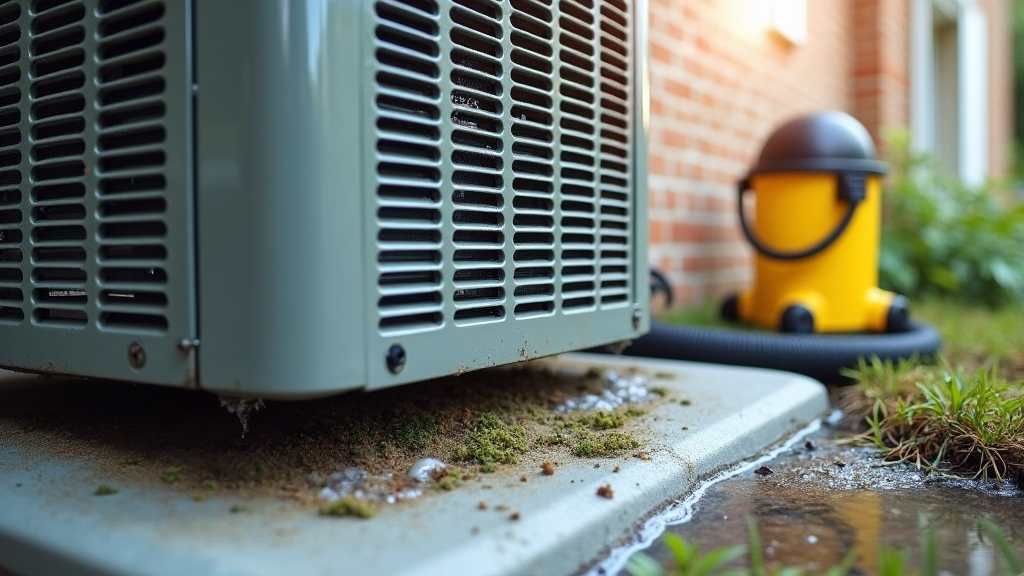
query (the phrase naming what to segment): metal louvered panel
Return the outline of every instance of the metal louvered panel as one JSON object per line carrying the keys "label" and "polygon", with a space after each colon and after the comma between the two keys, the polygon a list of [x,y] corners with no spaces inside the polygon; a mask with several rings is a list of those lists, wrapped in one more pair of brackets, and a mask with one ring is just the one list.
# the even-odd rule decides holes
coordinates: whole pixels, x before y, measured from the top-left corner
{"label": "metal louvered panel", "polygon": [[32,16],[29,31],[31,36],[30,129],[32,134],[30,151],[32,270],[32,319],[36,324],[81,327],[90,321],[88,287],[89,275],[85,267],[88,234],[85,224],[87,214],[85,205],[86,189],[83,179],[87,172],[85,160],[86,143],[84,139],[86,101],[82,91],[85,85],[85,52],[82,45],[85,39],[85,6],[80,2],[37,1],[32,4]]}
{"label": "metal louvered panel", "polygon": [[[454,0],[442,8],[430,0],[379,0],[375,3],[377,96],[372,111],[376,119],[379,289],[378,316],[382,335],[396,335],[505,320],[525,320],[631,306],[634,297],[632,237],[634,104],[633,5],[625,0]],[[401,113],[404,140],[382,124]],[[396,166],[403,182],[400,200],[385,194],[394,184]],[[394,281],[391,260],[403,259],[403,283]],[[384,242],[397,234],[406,244]],[[397,207],[407,210],[399,220]]]}
{"label": "metal louvered panel", "polygon": [[456,0],[449,10],[452,25],[448,34],[453,44],[450,78],[452,84],[447,92],[452,108],[451,156],[452,214],[454,254],[453,297],[455,310],[453,320],[456,325],[499,320],[505,318],[505,225],[503,211],[504,166],[502,138],[504,133],[500,56],[503,33],[500,5],[484,0]]}
{"label": "metal louvered panel", "polygon": [[378,155],[377,218],[379,309],[379,328],[383,331],[431,328],[441,325],[441,199],[440,146],[439,70],[434,61],[439,54],[437,8],[432,0],[419,2],[377,2],[375,11],[379,21],[375,31],[377,70],[375,79],[376,147]]}
{"label": "metal louvered panel", "polygon": [[123,329],[164,332],[168,329],[165,261],[168,253],[163,241],[167,234],[166,209],[166,107],[163,97],[166,87],[162,71],[166,57],[161,45],[166,35],[160,23],[166,9],[162,2],[112,2],[102,7],[98,30],[100,39],[99,51],[97,144],[100,176],[98,184],[99,255],[100,319],[101,325]]}
{"label": "metal louvered panel", "polygon": [[[189,60],[185,41],[188,4],[155,0],[35,0],[0,4],[0,324],[16,324],[0,333],[8,367],[180,384],[191,381],[192,360],[176,348],[177,340],[194,338],[190,156],[189,147],[191,83],[187,79]],[[143,352],[130,360],[129,347]],[[121,362],[111,362],[111,351]],[[58,352],[54,338],[63,343]]]}
{"label": "metal louvered panel", "polygon": [[517,318],[548,315],[555,311],[555,270],[555,142],[552,64],[554,32],[552,11],[541,3],[528,0],[514,0],[510,17],[512,50],[510,78],[512,82],[510,93],[513,103],[511,111],[515,176],[512,181],[515,231],[514,311]]}
{"label": "metal louvered panel", "polygon": [[599,155],[601,184],[599,225],[600,249],[599,289],[601,304],[605,306],[627,302],[630,296],[629,283],[633,271],[630,265],[633,254],[630,239],[632,234],[631,221],[633,153],[631,138],[634,129],[632,115],[634,94],[631,61],[633,21],[632,15],[625,0],[608,0],[600,7],[600,97],[601,123]]}
{"label": "metal louvered panel", "polygon": [[18,2],[11,0],[0,4],[0,324],[19,324],[25,319],[22,263],[24,259],[25,240],[21,226],[23,220],[21,184],[23,177],[20,168],[22,157],[20,146],[24,138],[21,126],[21,110],[19,106],[24,96],[20,85],[22,52],[19,42],[22,34],[18,24],[23,10]]}

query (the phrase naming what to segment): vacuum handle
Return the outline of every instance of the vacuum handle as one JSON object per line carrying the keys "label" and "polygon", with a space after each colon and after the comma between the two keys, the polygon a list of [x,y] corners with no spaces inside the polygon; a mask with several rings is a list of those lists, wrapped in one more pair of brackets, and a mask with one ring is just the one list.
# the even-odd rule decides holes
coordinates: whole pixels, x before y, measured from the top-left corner
{"label": "vacuum handle", "polygon": [[851,222],[857,207],[866,195],[866,188],[862,174],[839,174],[839,198],[847,201],[849,205],[847,210],[839,224],[825,237],[817,243],[806,249],[790,252],[784,252],[776,250],[766,245],[757,237],[747,221],[743,207],[743,198],[746,192],[750,190],[749,179],[745,178],[738,183],[738,210],[741,226],[744,234],[749,243],[763,256],[780,260],[797,260],[806,258],[817,254],[829,247],[841,236]]}

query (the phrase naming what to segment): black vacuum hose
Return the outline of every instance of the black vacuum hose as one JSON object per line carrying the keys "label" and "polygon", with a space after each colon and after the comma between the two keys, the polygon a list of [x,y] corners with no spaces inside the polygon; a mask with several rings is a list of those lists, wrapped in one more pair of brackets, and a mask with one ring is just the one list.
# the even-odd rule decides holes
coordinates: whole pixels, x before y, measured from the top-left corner
{"label": "black vacuum hose", "polygon": [[856,367],[860,358],[900,359],[914,356],[934,356],[942,343],[936,330],[926,324],[910,321],[908,331],[874,334],[804,334],[753,332],[676,325],[654,322],[649,333],[633,342],[623,353],[627,355],[655,358],[695,361],[776,369],[799,373],[827,382],[840,382],[839,369],[846,367]]}

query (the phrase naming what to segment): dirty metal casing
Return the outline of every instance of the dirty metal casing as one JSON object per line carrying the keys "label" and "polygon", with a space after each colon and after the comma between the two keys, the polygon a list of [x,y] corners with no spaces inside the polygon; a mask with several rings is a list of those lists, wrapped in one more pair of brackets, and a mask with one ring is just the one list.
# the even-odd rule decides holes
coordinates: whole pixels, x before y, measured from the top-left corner
{"label": "dirty metal casing", "polygon": [[647,330],[645,3],[636,1],[426,0],[189,1],[152,0],[56,1],[0,2],[0,365],[10,368],[199,388],[230,395],[297,398],[404,383],[634,338]]}

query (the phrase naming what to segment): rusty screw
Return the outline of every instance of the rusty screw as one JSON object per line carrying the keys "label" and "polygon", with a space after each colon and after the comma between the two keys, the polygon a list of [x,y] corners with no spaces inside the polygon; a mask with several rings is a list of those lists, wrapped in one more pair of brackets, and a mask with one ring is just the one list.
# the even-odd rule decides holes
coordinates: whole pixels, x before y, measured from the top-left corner
{"label": "rusty screw", "polygon": [[147,357],[145,349],[139,342],[132,342],[128,348],[128,360],[133,369],[140,369],[145,365]]}

